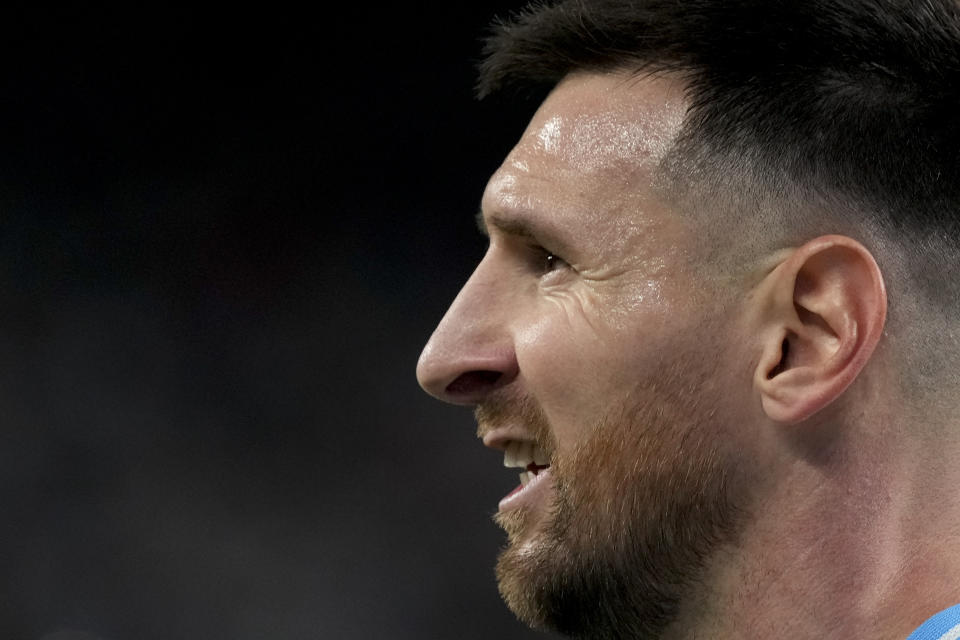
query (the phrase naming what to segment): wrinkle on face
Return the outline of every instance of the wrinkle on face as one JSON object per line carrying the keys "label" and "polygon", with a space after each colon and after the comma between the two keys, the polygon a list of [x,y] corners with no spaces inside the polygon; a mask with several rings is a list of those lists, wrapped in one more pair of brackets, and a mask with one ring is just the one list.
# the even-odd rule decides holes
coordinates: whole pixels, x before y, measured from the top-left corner
{"label": "wrinkle on face", "polygon": [[[692,228],[653,188],[658,167],[681,128],[685,112],[682,82],[651,77],[633,84],[619,74],[575,74],[560,83],[543,104],[513,151],[490,180],[482,204],[490,240],[490,285],[501,298],[487,310],[481,305],[463,308],[484,318],[495,312],[497,329],[505,336],[515,355],[516,379],[495,392],[520,398],[537,409],[531,430],[550,432],[554,501],[511,522],[511,545],[500,564],[500,583],[534,612],[556,575],[563,575],[564,549],[574,549],[576,558],[596,558],[585,552],[607,546],[614,561],[630,554],[617,555],[638,541],[650,548],[649,560],[625,573],[624,584],[636,581],[639,573],[662,587],[662,576],[690,571],[685,559],[702,549],[673,536],[674,554],[664,553],[664,522],[668,531],[690,531],[688,539],[706,542],[720,527],[698,526],[686,513],[699,513],[699,524],[710,525],[711,508],[724,504],[725,472],[738,466],[723,466],[718,452],[727,445],[721,429],[715,425],[723,393],[707,394],[722,359],[702,356],[706,340],[714,339],[728,325],[710,322],[712,310],[699,304],[705,288],[690,268],[690,253],[698,245]],[[578,518],[565,519],[564,513],[576,513]]]}
{"label": "wrinkle on face", "polygon": [[[657,166],[669,150],[682,125],[686,107],[681,90],[669,82],[658,86],[658,91],[636,94],[623,90],[629,78],[612,75],[587,76],[575,74],[560,84],[534,117],[520,141],[490,181],[484,200],[485,210],[518,210],[549,218],[552,225],[568,235],[583,236],[585,255],[562,256],[587,278],[600,279],[620,268],[644,269],[650,236],[660,238],[657,250],[664,249],[663,218],[664,205],[649,188]],[[563,90],[574,81],[584,89],[573,92]],[[648,270],[648,279],[657,276]]]}
{"label": "wrinkle on face", "polygon": [[[538,111],[518,143],[488,183],[482,206],[486,218],[521,219],[550,231],[544,235],[562,238],[563,248],[541,239],[544,249],[571,265],[571,274],[544,282],[535,272],[514,287],[523,292],[512,307],[518,363],[548,415],[573,415],[599,410],[598,399],[611,393],[622,394],[636,375],[632,370],[655,361],[655,352],[636,359],[653,348],[643,336],[669,326],[678,304],[682,307],[689,296],[684,251],[689,244],[689,228],[651,186],[658,167],[682,127],[686,104],[680,84],[670,80],[632,88],[623,76],[611,74],[573,75],[559,84]],[[538,240],[525,238],[511,245],[520,250]],[[492,246],[501,231],[490,229]],[[573,420],[566,434],[583,421]]]}
{"label": "wrinkle on face", "polygon": [[[587,338],[601,339],[606,328],[598,322],[603,318],[603,301],[597,293],[586,287],[578,287],[574,288],[559,288],[546,292],[544,298],[546,303],[555,305],[565,319],[567,329]],[[580,324],[586,324],[586,330],[581,329]]]}

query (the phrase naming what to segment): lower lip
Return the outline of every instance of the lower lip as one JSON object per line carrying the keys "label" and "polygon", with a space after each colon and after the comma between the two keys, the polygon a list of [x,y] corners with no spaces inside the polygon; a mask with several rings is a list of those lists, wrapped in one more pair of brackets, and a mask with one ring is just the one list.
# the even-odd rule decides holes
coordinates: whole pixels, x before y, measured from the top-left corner
{"label": "lower lip", "polygon": [[551,478],[551,470],[548,468],[541,471],[537,474],[524,486],[519,486],[499,502],[499,511],[505,511],[522,508],[528,508],[542,502],[544,494],[548,491]]}

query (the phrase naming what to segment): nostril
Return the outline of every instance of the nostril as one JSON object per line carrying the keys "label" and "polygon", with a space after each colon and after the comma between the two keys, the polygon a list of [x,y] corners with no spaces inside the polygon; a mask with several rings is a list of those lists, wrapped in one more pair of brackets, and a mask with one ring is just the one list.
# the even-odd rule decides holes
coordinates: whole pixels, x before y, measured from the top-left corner
{"label": "nostril", "polygon": [[501,378],[503,374],[501,372],[488,370],[478,370],[476,371],[470,371],[460,375],[451,383],[445,389],[446,393],[455,396],[473,395],[491,390]]}

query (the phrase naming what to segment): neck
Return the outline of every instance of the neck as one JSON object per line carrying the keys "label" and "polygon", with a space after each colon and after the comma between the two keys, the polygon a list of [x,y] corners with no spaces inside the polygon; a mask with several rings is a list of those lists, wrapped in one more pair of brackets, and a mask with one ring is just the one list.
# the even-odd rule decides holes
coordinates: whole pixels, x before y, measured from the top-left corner
{"label": "neck", "polygon": [[828,457],[795,456],[753,509],[754,516],[736,549],[716,557],[708,581],[711,588],[689,603],[678,623],[665,637],[676,640],[709,637],[713,639],[774,637],[903,640],[929,616],[960,601],[957,578],[960,573],[960,513],[954,497],[960,478],[954,456],[929,443],[919,443],[908,424],[895,419],[872,429],[859,429],[842,443],[833,442]]}

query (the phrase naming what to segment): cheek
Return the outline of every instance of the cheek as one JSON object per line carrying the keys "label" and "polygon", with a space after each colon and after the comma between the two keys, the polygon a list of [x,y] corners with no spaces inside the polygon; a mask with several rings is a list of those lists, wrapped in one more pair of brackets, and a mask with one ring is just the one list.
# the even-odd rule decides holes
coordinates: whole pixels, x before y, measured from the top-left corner
{"label": "cheek", "polygon": [[612,408],[627,403],[639,377],[650,377],[651,362],[643,356],[644,335],[634,323],[609,325],[595,305],[544,304],[532,322],[516,335],[516,353],[525,389],[540,405],[550,424],[558,443],[580,439]]}

